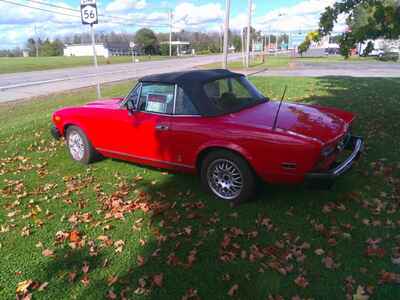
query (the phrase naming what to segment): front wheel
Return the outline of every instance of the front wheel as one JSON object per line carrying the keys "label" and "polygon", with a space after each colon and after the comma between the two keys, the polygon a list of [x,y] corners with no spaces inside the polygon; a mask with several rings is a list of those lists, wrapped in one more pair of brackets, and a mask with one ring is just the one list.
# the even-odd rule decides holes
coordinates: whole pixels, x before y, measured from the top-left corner
{"label": "front wheel", "polygon": [[79,127],[75,126],[71,126],[67,128],[66,135],[67,146],[70,154],[71,158],[76,161],[83,164],[88,164],[100,158],[100,154],[98,154],[85,134]]}
{"label": "front wheel", "polygon": [[203,184],[207,190],[220,199],[234,203],[243,202],[247,200],[253,195],[255,186],[255,176],[247,161],[240,156],[234,153],[227,151],[221,150],[219,151],[211,152],[204,160],[201,167],[201,176]]}

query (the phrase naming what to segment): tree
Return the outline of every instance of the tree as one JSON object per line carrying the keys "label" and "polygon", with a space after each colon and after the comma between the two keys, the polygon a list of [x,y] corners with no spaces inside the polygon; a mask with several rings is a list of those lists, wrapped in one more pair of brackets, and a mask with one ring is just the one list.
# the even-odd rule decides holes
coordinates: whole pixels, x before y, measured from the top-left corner
{"label": "tree", "polygon": [[319,23],[319,31],[321,36],[325,36],[332,32],[334,26],[339,16],[343,14],[348,14],[347,23],[349,30],[341,35],[339,39],[340,49],[342,55],[348,57],[351,51],[355,47],[358,42],[363,42],[369,39],[383,38],[390,39],[397,39],[400,35],[400,1],[392,0],[345,0],[336,2],[332,7],[327,7],[321,15]]}
{"label": "tree", "polygon": [[162,44],[161,44],[159,48],[160,52],[160,55],[164,56],[168,56],[169,54],[169,43],[167,44],[168,43],[164,43]]}
{"label": "tree", "polygon": [[298,46],[298,50],[301,55],[301,56],[306,52],[307,52],[313,41],[317,42],[318,41],[320,40],[319,32],[313,31],[314,32],[309,32],[306,36],[304,41]]}
{"label": "tree", "polygon": [[232,44],[234,47],[236,52],[237,51],[241,51],[242,44],[241,39],[242,38],[238,35],[234,35],[232,39]]}
{"label": "tree", "polygon": [[48,39],[46,39],[40,46],[40,56],[59,56],[63,55],[63,51],[64,45],[59,39],[57,39],[52,42]]}
{"label": "tree", "polygon": [[25,47],[28,51],[30,56],[35,56],[36,54],[35,40],[33,38],[29,38],[26,43]]}
{"label": "tree", "polygon": [[143,28],[136,32],[135,39],[135,43],[139,46],[137,47],[142,48],[145,54],[154,54],[158,53],[158,47],[159,47],[157,38],[154,32],[150,29],[146,28]]}

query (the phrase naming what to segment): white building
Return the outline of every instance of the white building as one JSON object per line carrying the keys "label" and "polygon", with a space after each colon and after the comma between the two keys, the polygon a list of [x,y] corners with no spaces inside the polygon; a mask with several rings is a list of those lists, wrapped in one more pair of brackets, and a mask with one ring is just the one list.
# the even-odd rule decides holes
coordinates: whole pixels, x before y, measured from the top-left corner
{"label": "white building", "polygon": [[[64,56],[93,56],[93,48],[91,44],[73,44],[71,45],[66,45],[64,49]],[[96,49],[96,52],[97,56],[102,56],[106,57],[106,58],[110,56],[109,50],[103,45],[105,44],[97,44],[95,45]]]}

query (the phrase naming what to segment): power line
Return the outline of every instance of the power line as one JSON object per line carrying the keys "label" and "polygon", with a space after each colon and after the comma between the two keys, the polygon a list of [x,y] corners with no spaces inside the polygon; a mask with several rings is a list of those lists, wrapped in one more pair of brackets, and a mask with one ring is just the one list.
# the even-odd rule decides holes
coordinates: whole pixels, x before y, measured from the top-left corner
{"label": "power line", "polygon": [[[71,11],[80,13],[80,10],[78,9],[71,8],[58,5],[45,2],[38,0],[26,0],[29,2],[47,6],[55,8],[63,9]],[[124,20],[131,22],[133,21],[129,18],[124,17],[120,16],[111,15],[105,14],[99,14],[99,16],[109,18],[115,19]],[[153,25],[153,23],[149,21],[145,22],[138,23],[139,25],[146,24]],[[159,24],[157,25],[164,26],[169,26],[169,24]]]}
{"label": "power line", "polygon": [[13,4],[14,5],[28,8],[33,9],[39,10],[51,13],[56,14],[73,17],[80,17],[80,16],[69,14],[61,12],[58,12],[43,8],[35,7],[30,6],[25,4],[15,2],[7,0],[0,0],[0,2],[4,2],[9,4]]}
{"label": "power line", "polygon": [[[8,0],[0,0],[0,2],[2,2],[14,5],[42,11],[53,14],[67,16],[71,17],[80,18],[80,15],[76,15],[70,14],[63,12],[51,10],[46,8],[31,6],[26,4],[15,2]],[[135,23],[131,23],[119,21],[114,21],[112,20],[107,22],[112,23],[123,25],[142,26],[147,26],[151,25],[153,27],[167,27],[170,25],[168,24],[158,24],[160,25],[155,24]],[[124,18],[114,17],[113,16],[99,15],[101,16],[109,18],[119,18],[120,20],[124,20]],[[81,13],[79,12],[81,11],[73,9],[69,8],[68,10]],[[66,8],[61,6],[57,6],[57,8],[66,9],[68,8]],[[56,7],[56,5],[51,5],[52,7]]]}

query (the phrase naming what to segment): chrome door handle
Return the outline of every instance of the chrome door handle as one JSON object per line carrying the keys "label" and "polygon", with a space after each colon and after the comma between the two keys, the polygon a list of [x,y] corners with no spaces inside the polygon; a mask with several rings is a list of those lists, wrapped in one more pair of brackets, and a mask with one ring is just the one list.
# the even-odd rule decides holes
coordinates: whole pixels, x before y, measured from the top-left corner
{"label": "chrome door handle", "polygon": [[168,125],[160,124],[155,126],[156,130],[161,131],[165,131],[169,130],[169,126]]}

